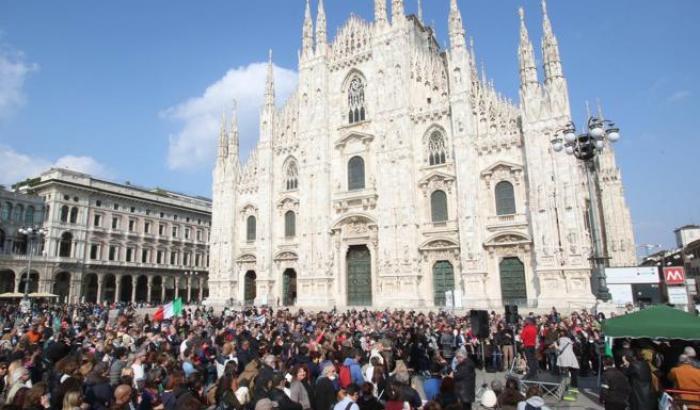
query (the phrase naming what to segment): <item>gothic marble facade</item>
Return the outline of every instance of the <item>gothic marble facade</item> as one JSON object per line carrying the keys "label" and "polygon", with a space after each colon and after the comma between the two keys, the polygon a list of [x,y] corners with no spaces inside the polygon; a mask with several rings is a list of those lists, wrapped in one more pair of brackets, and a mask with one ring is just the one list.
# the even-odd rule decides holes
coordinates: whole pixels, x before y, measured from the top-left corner
{"label": "gothic marble facade", "polygon": [[[302,32],[298,88],[279,109],[276,105],[271,61],[261,113],[259,142],[245,163],[240,164],[236,117],[222,121],[213,186],[213,216],[210,246],[210,303],[266,303],[318,307],[355,305],[425,307],[445,304],[445,290],[456,290],[464,307],[499,307],[513,302],[523,306],[585,306],[594,302],[591,286],[591,240],[587,221],[588,191],[583,167],[570,157],[552,152],[550,140],[570,120],[569,97],[557,43],[544,3],[542,53],[544,80],[540,81],[533,47],[521,11],[519,61],[521,84],[519,105],[503,97],[477,68],[473,41],[467,43],[457,0],[450,0],[449,48],[442,49],[433,29],[415,16],[405,16],[403,0],[375,0],[375,16],[371,23],[353,15],[329,42],[323,3],[319,2],[315,24],[308,1]],[[613,264],[628,265],[635,263],[632,227],[612,149],[600,160],[600,190],[604,207],[606,248]]]}

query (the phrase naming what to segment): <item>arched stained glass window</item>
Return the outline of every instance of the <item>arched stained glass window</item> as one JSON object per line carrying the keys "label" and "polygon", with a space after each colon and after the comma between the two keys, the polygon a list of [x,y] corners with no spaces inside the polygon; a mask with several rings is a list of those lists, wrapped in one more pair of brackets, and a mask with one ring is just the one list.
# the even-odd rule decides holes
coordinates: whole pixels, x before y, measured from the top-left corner
{"label": "arched stained glass window", "polygon": [[365,120],[366,113],[365,102],[365,86],[361,78],[356,75],[350,82],[348,93],[348,103],[349,107],[348,116],[349,124],[360,122]]}
{"label": "arched stained glass window", "polygon": [[285,237],[290,238],[295,237],[296,233],[296,215],[292,210],[285,212]]}
{"label": "arched stained glass window", "polygon": [[506,215],[515,214],[516,212],[514,193],[514,189],[512,184],[507,181],[502,181],[497,184],[495,188],[495,193],[496,209],[497,215]]}
{"label": "arched stained glass window", "polygon": [[364,160],[360,156],[355,156],[350,159],[348,163],[348,190],[359,190],[365,188],[365,177]]}
{"label": "arched stained glass window", "polygon": [[445,139],[444,135],[438,131],[434,131],[431,135],[429,139],[428,144],[429,164],[432,165],[445,164],[447,156],[447,151]]}
{"label": "arched stained glass window", "polygon": [[445,192],[440,190],[435,190],[431,195],[431,219],[433,223],[439,223],[446,222],[448,218],[447,198]]}
{"label": "arched stained glass window", "polygon": [[247,219],[246,226],[246,235],[247,241],[255,241],[256,239],[256,220],[255,216],[250,215]]}

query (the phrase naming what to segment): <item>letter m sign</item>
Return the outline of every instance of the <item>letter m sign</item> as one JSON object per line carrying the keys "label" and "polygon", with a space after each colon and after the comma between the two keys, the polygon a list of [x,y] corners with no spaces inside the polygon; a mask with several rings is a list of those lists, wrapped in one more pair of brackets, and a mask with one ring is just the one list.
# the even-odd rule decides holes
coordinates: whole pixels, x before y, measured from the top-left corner
{"label": "letter m sign", "polygon": [[685,282],[685,274],[684,267],[665,267],[663,270],[664,275],[664,279],[667,285],[683,285]]}

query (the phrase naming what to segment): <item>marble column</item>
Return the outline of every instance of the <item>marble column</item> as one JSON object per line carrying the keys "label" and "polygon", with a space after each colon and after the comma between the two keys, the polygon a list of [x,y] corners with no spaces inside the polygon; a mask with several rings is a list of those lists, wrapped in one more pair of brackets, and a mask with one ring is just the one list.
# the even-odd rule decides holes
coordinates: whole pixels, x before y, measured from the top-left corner
{"label": "marble column", "polygon": [[167,277],[162,277],[161,282],[161,302],[159,303],[163,304],[165,303],[166,291],[166,285],[168,281],[169,278]]}
{"label": "marble column", "polygon": [[120,302],[121,292],[121,288],[122,274],[116,274],[115,277],[115,291],[114,302]]}
{"label": "marble column", "polygon": [[197,299],[198,304],[202,304],[201,303],[203,299],[203,282],[202,278],[197,277],[198,288],[198,292]]}
{"label": "marble column", "polygon": [[175,277],[175,294],[174,298],[178,298],[180,295],[180,289],[179,285],[180,283],[180,279],[179,277]]}
{"label": "marble column", "polygon": [[98,274],[97,277],[98,280],[97,287],[96,303],[98,303],[98,304],[102,302],[102,294],[104,282],[104,274]]}
{"label": "marble column", "polygon": [[153,277],[152,276],[148,276],[147,279],[147,303],[151,304],[151,297],[153,281]]}
{"label": "marble column", "polygon": [[188,277],[186,278],[187,284],[187,298],[186,303],[189,304],[191,300],[191,291],[192,277]]}
{"label": "marble column", "polygon": [[131,276],[132,289],[131,296],[131,301],[132,303],[136,303],[136,289],[138,282],[138,276]]}

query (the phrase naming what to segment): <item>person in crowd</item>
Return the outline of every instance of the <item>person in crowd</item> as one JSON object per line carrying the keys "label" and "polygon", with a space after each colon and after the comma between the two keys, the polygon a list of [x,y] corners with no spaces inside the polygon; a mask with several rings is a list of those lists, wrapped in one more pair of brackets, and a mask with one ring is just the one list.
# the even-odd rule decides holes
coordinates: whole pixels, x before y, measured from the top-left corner
{"label": "person in crowd", "polygon": [[81,392],[78,390],[72,390],[65,393],[63,397],[62,410],[83,410],[83,406],[88,407],[83,401]]}
{"label": "person in crowd", "polygon": [[291,400],[301,405],[303,410],[311,410],[312,397],[311,387],[308,381],[308,372],[306,366],[302,364],[297,364],[292,371],[293,380],[290,384],[289,392],[290,392],[289,396]]}
{"label": "person in crowd", "polygon": [[[682,353],[679,357],[677,366],[671,369],[668,376],[670,382],[673,383],[674,387],[680,390],[700,392],[700,368],[694,366],[692,359],[686,353]],[[681,399],[695,402],[700,401],[700,395],[696,394],[682,394]],[[685,348],[684,352],[689,352],[689,349]],[[700,406],[689,407],[692,408],[700,408]]]}
{"label": "person in crowd", "polygon": [[451,376],[447,376],[442,379],[440,387],[439,392],[435,398],[435,401],[444,409],[455,405],[460,406],[460,400],[457,395],[454,378]]}
{"label": "person in crowd", "polygon": [[[563,330],[558,331],[559,337],[557,341],[552,344],[554,348],[557,356],[556,361],[556,366],[562,369],[566,373],[568,372],[570,376],[570,385],[573,390],[577,390],[578,386],[578,374],[579,364],[576,356],[574,352],[574,343],[568,336],[567,332]],[[555,329],[550,331],[555,332]]]}
{"label": "person in crowd", "polygon": [[622,365],[630,383],[631,389],[630,401],[629,406],[631,410],[651,410],[657,407],[657,403],[655,395],[652,388],[652,377],[651,370],[647,362],[639,359],[634,352],[631,351],[626,353],[622,358]]}
{"label": "person in crowd", "polygon": [[330,409],[336,402],[338,391],[336,383],[337,375],[335,367],[332,364],[323,368],[322,373],[316,382],[315,387],[315,400],[316,404],[315,409]]}
{"label": "person in crowd", "polygon": [[497,397],[498,401],[498,405],[501,409],[506,410],[515,410],[520,402],[525,400],[525,398],[520,391],[519,387],[519,383],[517,379],[511,377],[506,380],[505,386],[502,392]]}
{"label": "person in crowd", "polygon": [[534,320],[531,318],[527,318],[526,323],[521,332],[520,335],[527,363],[527,372],[524,378],[531,379],[537,375],[539,365],[537,361],[536,354],[537,335],[538,333]]}
{"label": "person in crowd", "polygon": [[360,393],[360,389],[357,384],[352,383],[344,389],[345,395],[333,408],[333,410],[359,410],[359,407],[357,403]]}
{"label": "person in crowd", "polygon": [[475,386],[476,382],[475,365],[467,356],[467,352],[462,348],[456,352],[455,356],[457,363],[456,368],[454,372],[455,388],[457,395],[461,402],[463,410],[471,410],[471,406],[475,399]]}
{"label": "person in crowd", "polygon": [[366,382],[361,386],[361,392],[357,402],[360,410],[383,410],[384,406],[378,399],[374,394],[374,387],[372,383]]}
{"label": "person in crowd", "polygon": [[625,374],[619,369],[614,366],[614,361],[612,357],[606,356],[603,360],[603,374],[601,380],[601,387],[600,400],[606,410],[625,410],[628,405],[631,392],[631,387]]}
{"label": "person in crowd", "polygon": [[517,406],[517,410],[550,410],[550,408],[545,405],[545,401],[541,396],[541,391],[537,384],[529,387],[527,391],[525,400],[519,402]]}

